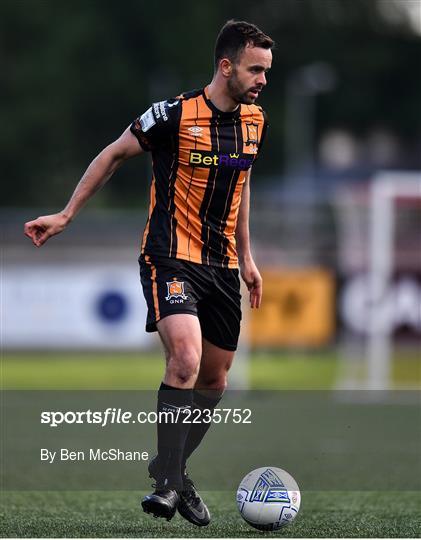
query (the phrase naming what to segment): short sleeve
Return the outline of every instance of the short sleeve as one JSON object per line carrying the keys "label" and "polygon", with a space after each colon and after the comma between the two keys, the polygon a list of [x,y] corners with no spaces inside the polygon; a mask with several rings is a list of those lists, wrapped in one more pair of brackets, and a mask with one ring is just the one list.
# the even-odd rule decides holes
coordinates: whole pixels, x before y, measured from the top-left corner
{"label": "short sleeve", "polygon": [[133,121],[130,127],[131,131],[136,137],[144,151],[151,151],[171,145],[174,138],[178,131],[181,114],[181,100],[177,99],[172,99],[155,103],[145,112]]}

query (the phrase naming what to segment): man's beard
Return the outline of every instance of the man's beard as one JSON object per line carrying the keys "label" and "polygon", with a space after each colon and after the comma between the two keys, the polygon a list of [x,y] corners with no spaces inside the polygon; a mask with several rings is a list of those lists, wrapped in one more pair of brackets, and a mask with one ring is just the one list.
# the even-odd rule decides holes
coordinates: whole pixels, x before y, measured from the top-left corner
{"label": "man's beard", "polygon": [[252,88],[243,89],[245,88],[239,82],[236,70],[234,67],[232,74],[230,78],[227,82],[227,86],[230,93],[230,96],[236,103],[249,105],[255,103],[255,99],[247,95]]}

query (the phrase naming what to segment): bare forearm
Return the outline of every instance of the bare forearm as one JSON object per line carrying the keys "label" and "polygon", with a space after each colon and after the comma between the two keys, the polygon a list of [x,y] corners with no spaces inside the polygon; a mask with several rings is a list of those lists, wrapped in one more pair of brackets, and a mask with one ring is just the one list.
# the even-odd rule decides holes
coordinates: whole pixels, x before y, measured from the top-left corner
{"label": "bare forearm", "polygon": [[237,252],[240,263],[244,262],[251,259],[251,252],[249,235],[248,226],[245,225],[237,228],[236,238]]}
{"label": "bare forearm", "polygon": [[249,177],[248,177],[244,186],[239,211],[235,236],[236,240],[237,252],[240,262],[248,260],[251,258],[249,227],[250,190]]}
{"label": "bare forearm", "polygon": [[80,210],[87,202],[110,178],[115,171],[123,161],[123,157],[116,154],[111,145],[106,148],[91,162],[75,189],[68,203],[61,213],[66,217],[70,222]]}
{"label": "bare forearm", "polygon": [[236,229],[236,237],[237,251],[239,262],[241,276],[249,291],[250,295],[250,304],[251,308],[259,308],[262,300],[262,278],[258,270],[251,254],[250,244],[249,225],[250,195],[250,172],[246,179],[243,189]]}

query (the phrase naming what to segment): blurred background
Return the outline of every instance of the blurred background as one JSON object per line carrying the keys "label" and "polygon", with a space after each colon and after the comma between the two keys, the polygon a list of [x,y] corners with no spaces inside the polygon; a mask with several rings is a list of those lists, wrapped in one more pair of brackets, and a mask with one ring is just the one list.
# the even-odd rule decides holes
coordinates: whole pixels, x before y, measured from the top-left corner
{"label": "blurred background", "polygon": [[151,168],[148,156],[135,159],[123,166],[62,235],[37,251],[23,235],[23,222],[63,208],[87,165],[103,147],[119,136],[131,121],[155,102],[207,84],[212,78],[214,41],[221,26],[230,18],[252,21],[277,41],[272,69],[260,103],[268,113],[270,126],[262,156],[254,168],[252,182],[251,230],[254,255],[265,279],[264,302],[260,311],[245,312],[240,351],[232,375],[232,385],[241,388],[420,388],[421,378],[421,68],[421,0],[292,0],[169,2],[78,0],[57,3],[50,0],[4,0],[0,3],[1,117],[0,145],[2,180],[1,218],[2,242],[2,359],[5,388],[155,388],[162,376],[163,364],[156,336],[144,333],[145,306],[138,278],[137,255],[146,216]]}

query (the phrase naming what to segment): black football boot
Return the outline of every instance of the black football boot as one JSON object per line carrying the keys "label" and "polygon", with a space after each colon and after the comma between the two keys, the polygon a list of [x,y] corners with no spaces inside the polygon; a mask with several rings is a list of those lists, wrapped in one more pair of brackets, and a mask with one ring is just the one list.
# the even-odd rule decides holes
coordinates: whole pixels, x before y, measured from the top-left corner
{"label": "black football boot", "polygon": [[[178,510],[181,516],[190,522],[197,526],[205,526],[209,524],[210,520],[210,514],[208,509],[196,489],[193,482],[184,471],[183,478],[184,485],[182,490],[178,492],[179,497]],[[151,478],[157,479],[159,476],[159,465],[157,457],[155,457],[149,462],[148,469]]]}
{"label": "black football boot", "polygon": [[186,473],[184,477],[184,488],[179,494],[179,501],[177,509],[181,516],[190,522],[199,527],[208,525],[210,521],[210,514],[208,509],[195,487],[193,482]]}
{"label": "black football boot", "polygon": [[154,492],[150,495],[145,496],[141,503],[142,508],[146,513],[153,514],[154,517],[161,517],[167,519],[167,522],[171,520],[175,514],[180,498],[178,492],[172,489],[166,489],[161,487],[157,487]]}

